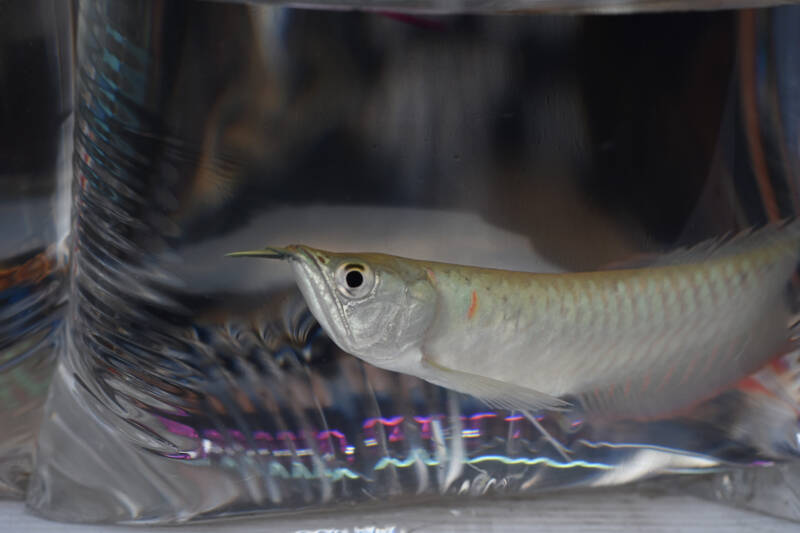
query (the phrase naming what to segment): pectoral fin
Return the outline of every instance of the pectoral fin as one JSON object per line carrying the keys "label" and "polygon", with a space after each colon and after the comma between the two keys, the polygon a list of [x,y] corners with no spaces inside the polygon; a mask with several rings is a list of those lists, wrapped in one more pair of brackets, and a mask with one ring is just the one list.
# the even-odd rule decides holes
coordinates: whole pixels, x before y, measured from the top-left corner
{"label": "pectoral fin", "polygon": [[563,410],[570,407],[569,403],[556,397],[535,390],[486,377],[446,368],[423,358],[424,375],[426,380],[437,385],[476,397],[492,407],[511,410],[530,411],[547,410]]}

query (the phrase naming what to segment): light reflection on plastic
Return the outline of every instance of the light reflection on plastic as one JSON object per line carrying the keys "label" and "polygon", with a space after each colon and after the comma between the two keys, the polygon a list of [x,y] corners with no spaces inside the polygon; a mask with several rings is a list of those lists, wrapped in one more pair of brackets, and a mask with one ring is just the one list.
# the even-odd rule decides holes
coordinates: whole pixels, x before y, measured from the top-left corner
{"label": "light reflection on plastic", "polygon": [[[180,437],[200,438],[198,449],[189,451],[185,450],[171,454],[171,458],[187,460],[204,458],[213,455],[223,453],[229,443],[234,443],[250,449],[261,456],[272,455],[276,457],[307,456],[315,454],[342,454],[352,461],[357,447],[348,442],[346,435],[341,431],[334,429],[313,432],[302,430],[298,433],[286,430],[278,431],[274,435],[262,430],[253,432],[249,439],[240,431],[231,429],[223,433],[214,429],[198,430],[187,425],[164,417],[159,417],[166,431]],[[375,432],[380,428],[384,428],[386,442],[393,443],[405,441],[409,430],[416,427],[416,432],[423,441],[432,441],[431,423],[447,419],[442,413],[428,416],[403,416],[367,418],[362,425],[364,432],[361,443],[368,448],[377,447],[383,436]],[[461,417],[462,425],[461,436],[466,439],[478,439],[486,433],[483,424],[502,421],[509,424],[522,421],[524,417],[516,414],[505,416],[489,411]],[[522,425],[513,424],[511,438],[520,438]],[[496,429],[490,432],[496,435]]]}
{"label": "light reflection on plastic", "polygon": [[[604,470],[612,469],[613,465],[602,463],[579,460],[565,462],[557,461],[547,457],[518,457],[514,458],[501,455],[483,455],[465,460],[465,464],[478,464],[488,462],[497,462],[507,465],[519,465],[532,466],[541,464],[553,468],[563,469],[576,468],[586,468]],[[373,469],[377,471],[384,469],[390,465],[401,468],[407,468],[420,461],[429,466],[438,466],[440,462],[431,458],[423,450],[417,450],[404,459],[385,457],[380,459]]]}
{"label": "light reflection on plastic", "polygon": [[[344,434],[337,430],[325,430],[327,431],[322,431],[317,434],[317,439],[322,443],[327,443],[333,437],[339,442],[339,451],[346,453],[348,446],[347,440]],[[324,450],[332,452],[334,450],[328,450],[326,446],[320,446],[327,449]]]}
{"label": "light reflection on plastic", "polygon": [[396,426],[404,421],[404,416],[396,416],[391,418],[370,418],[365,421],[363,425],[363,429],[368,429],[374,427],[377,422],[385,426]]}
{"label": "light reflection on plastic", "polygon": [[[269,468],[270,475],[286,479],[316,479],[323,477],[335,482],[344,479],[364,479],[363,475],[341,465],[334,468],[309,468],[307,461],[300,459],[312,456],[319,451],[308,445],[316,442],[318,447],[330,450],[331,445],[346,456],[348,461],[353,461],[357,447],[348,443],[345,434],[338,430],[332,429],[318,432],[301,431],[297,434],[290,431],[279,431],[274,436],[264,431],[253,432],[251,441],[256,447],[256,453],[278,459],[271,462]],[[374,418],[366,420],[362,425],[366,433],[376,436],[363,436],[363,445],[368,448],[377,447],[379,442],[375,430],[380,427],[388,429],[387,441],[394,442],[405,439],[403,431],[404,423],[415,425],[424,440],[431,440],[431,423],[436,420],[447,420],[445,415]],[[538,466],[559,469],[584,468],[599,470],[612,469],[612,465],[584,460],[560,461],[546,456],[528,457],[512,457],[496,454],[487,454],[464,459],[465,464],[497,463],[509,466]],[[173,453],[169,457],[181,460],[201,459],[213,455],[222,455],[225,450],[225,437],[217,430],[209,429],[198,431],[184,424],[168,423],[165,418],[165,428],[185,437],[196,435],[200,437],[200,446],[196,450]],[[374,465],[373,471],[380,471],[389,467],[408,468],[421,463],[429,467],[442,464],[422,448],[414,448],[404,457],[380,457]],[[482,425],[485,421],[502,421],[509,424],[523,421],[524,417],[519,415],[501,416],[493,412],[481,412],[463,418],[461,434],[464,439],[475,439],[483,436]],[[581,441],[586,446],[595,448],[604,446],[617,447],[636,447],[642,444],[621,444]],[[228,431],[226,440],[241,443],[246,443],[246,436],[237,431]],[[514,437],[519,437],[522,424],[513,424],[511,428]],[[293,443],[288,447],[284,447],[286,443]]]}

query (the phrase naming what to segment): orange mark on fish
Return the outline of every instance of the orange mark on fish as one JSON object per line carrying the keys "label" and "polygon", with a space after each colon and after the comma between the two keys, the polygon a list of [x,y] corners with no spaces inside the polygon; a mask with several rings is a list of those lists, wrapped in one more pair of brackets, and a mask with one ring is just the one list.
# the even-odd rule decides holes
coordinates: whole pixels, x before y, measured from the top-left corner
{"label": "orange mark on fish", "polygon": [[787,361],[782,358],[782,356],[779,356],[769,362],[767,366],[777,375],[781,375],[791,370]]}
{"label": "orange mark on fish", "polygon": [[[720,352],[721,351],[719,346],[716,346],[712,351],[711,356],[707,359],[705,364],[700,372],[704,375],[708,373]],[[723,359],[729,358],[737,353],[733,348],[739,339],[735,338],[723,348],[727,352],[723,355]]]}
{"label": "orange mark on fish", "polygon": [[739,390],[753,392],[761,393],[771,397],[777,397],[777,395],[762,384],[759,380],[752,376],[748,376],[742,379],[735,385]]}
{"label": "orange mark on fish", "polygon": [[477,311],[478,303],[478,299],[476,291],[472,291],[471,302],[467,314],[467,319],[472,319]]}
{"label": "orange mark on fish", "polygon": [[677,363],[673,362],[669,368],[667,372],[660,383],[656,388],[654,392],[660,391],[668,384],[676,369]]}
{"label": "orange mark on fish", "polygon": [[[687,367],[681,379],[678,384],[680,386],[685,384],[688,380],[691,374],[693,373],[697,358],[691,358]],[[717,345],[712,352],[712,358],[715,357],[716,352],[718,349]]]}
{"label": "orange mark on fish", "polygon": [[651,378],[650,374],[646,374],[644,377],[641,389],[641,392],[646,392],[650,385]]}
{"label": "orange mark on fish", "polygon": [[425,268],[425,271],[427,276],[429,280],[432,284],[436,285],[437,281],[435,274],[430,268]]}

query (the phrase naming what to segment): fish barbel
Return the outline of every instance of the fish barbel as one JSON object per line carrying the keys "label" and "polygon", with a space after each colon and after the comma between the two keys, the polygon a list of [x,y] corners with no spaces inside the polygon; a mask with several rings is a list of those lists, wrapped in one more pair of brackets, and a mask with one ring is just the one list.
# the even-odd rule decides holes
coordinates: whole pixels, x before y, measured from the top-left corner
{"label": "fish barbel", "polygon": [[800,254],[800,220],[706,242],[662,256],[647,267],[575,273],[542,274],[499,270],[409,259],[381,254],[328,252],[300,245],[231,254],[289,260],[300,289],[316,319],[339,348],[381,368],[413,375],[435,384],[478,397],[492,406],[515,409],[560,409],[570,405],[564,398],[576,398],[586,411],[620,417],[655,417],[685,409],[746,377],[789,347],[792,312],[791,280]]}

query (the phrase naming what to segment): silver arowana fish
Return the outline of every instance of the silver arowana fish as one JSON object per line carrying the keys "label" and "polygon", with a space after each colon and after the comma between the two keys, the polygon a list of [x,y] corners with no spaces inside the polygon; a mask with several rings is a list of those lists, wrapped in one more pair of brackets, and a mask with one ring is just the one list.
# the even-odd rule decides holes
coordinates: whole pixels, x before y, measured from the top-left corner
{"label": "silver arowana fish", "polygon": [[792,316],[791,280],[800,254],[800,220],[707,242],[663,256],[647,267],[576,273],[537,274],[423,261],[372,253],[333,253],[299,245],[230,254],[288,260],[311,311],[332,340],[343,350],[381,368],[409,374],[450,389],[475,396],[493,406],[512,409],[556,409],[569,407],[567,399],[577,399],[585,411],[617,417],[647,418],[676,413],[710,397],[753,372],[789,347]]}

